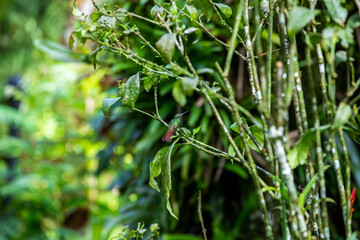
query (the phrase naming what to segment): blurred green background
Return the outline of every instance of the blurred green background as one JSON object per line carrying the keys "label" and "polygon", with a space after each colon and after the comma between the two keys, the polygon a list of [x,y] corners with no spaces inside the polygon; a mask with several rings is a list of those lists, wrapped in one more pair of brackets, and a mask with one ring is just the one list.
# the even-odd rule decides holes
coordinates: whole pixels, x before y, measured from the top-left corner
{"label": "blurred green background", "polygon": [[[180,221],[174,220],[167,212],[164,197],[148,186],[149,164],[158,150],[165,146],[160,140],[166,129],[158,122],[122,108],[114,108],[110,119],[106,119],[101,110],[102,99],[118,92],[117,80],[122,80],[137,72],[139,67],[123,58],[107,52],[102,52],[97,55],[98,65],[95,71],[89,60],[89,55],[94,48],[90,43],[79,45],[71,52],[68,47],[68,40],[72,32],[80,28],[81,19],[73,16],[72,0],[13,0],[0,2],[0,205],[0,239],[111,239],[123,231],[123,227],[128,225],[130,229],[137,229],[139,222],[144,223],[150,235],[150,225],[158,222],[163,239],[182,240],[202,239],[201,228],[197,213],[197,198],[200,189],[203,194],[203,213],[208,235],[215,239],[262,239],[264,231],[253,185],[248,174],[239,166],[198,152],[188,146],[184,146],[175,154],[172,165],[173,175],[172,206]],[[190,114],[184,118],[184,124],[191,129],[201,126],[199,137],[206,143],[220,148],[228,145],[226,136],[217,127],[211,108],[202,97],[194,93],[192,97],[185,98],[186,107],[182,109],[172,98],[173,81],[163,81],[159,89],[160,115],[168,122],[176,112],[190,110]],[[226,55],[226,51],[209,38],[200,34],[192,39],[197,44],[189,44],[189,51],[196,68],[205,70],[216,61],[222,62]],[[142,14],[150,15],[151,1],[143,0],[119,0],[114,2],[123,8]],[[155,29],[141,21],[135,20],[143,35],[155,43],[165,31]],[[329,204],[329,210],[333,219],[331,226],[332,236],[343,236],[343,229],[336,224],[336,218],[342,218],[338,206]],[[152,94],[142,94],[139,98],[137,108],[150,112],[154,111]],[[210,23],[206,26],[219,38],[230,39],[229,32],[218,23]],[[241,104],[251,111],[255,109],[248,86],[243,86]],[[90,0],[77,0],[78,9],[89,15],[94,9]],[[153,57],[152,52],[138,43],[134,44],[134,51],[149,58]],[[331,190],[331,184],[336,187],[336,176],[329,174],[329,196],[338,199],[335,187]],[[347,138],[352,159],[359,159],[358,147]],[[232,124],[225,108],[218,110],[227,127]],[[360,211],[355,210],[353,217],[353,229],[359,229]],[[359,166],[354,164],[355,180],[359,181]],[[220,76],[210,71],[206,78],[213,80]],[[274,232],[281,230],[275,223]],[[295,128],[295,122],[292,118],[291,127]],[[298,182],[305,181],[300,175]],[[96,1],[102,5],[106,1]],[[235,59],[235,68],[239,65]]]}

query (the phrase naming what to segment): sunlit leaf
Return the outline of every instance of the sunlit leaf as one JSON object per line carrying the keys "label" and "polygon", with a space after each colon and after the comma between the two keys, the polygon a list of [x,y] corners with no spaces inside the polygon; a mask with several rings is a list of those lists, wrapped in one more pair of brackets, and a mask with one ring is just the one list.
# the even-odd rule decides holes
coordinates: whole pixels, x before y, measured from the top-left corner
{"label": "sunlit leaf", "polygon": [[324,0],[326,6],[329,12],[332,19],[336,22],[341,25],[343,25],[346,20],[347,16],[347,9],[343,8],[341,5],[341,1],[339,0]]}
{"label": "sunlit leaf", "polygon": [[298,7],[298,6],[293,8],[289,15],[288,26],[288,31],[289,35],[293,35],[295,34],[306,26],[316,15],[320,13],[320,11],[318,10],[311,10],[308,8],[302,7]]}
{"label": "sunlit leaf", "polygon": [[164,59],[168,62],[171,61],[174,53],[175,48],[176,36],[176,35],[172,33],[168,33],[164,35],[156,42],[156,47],[161,54]]}
{"label": "sunlit leaf", "polygon": [[192,19],[196,19],[198,15],[197,9],[193,6],[187,5],[186,7],[190,15],[190,16]]}
{"label": "sunlit leaf", "polygon": [[201,127],[201,125],[196,128],[192,130],[194,131],[192,131],[193,135],[195,135],[200,131]]}
{"label": "sunlit leaf", "polygon": [[108,117],[109,117],[109,112],[111,107],[121,99],[122,98],[118,97],[116,98],[105,98],[102,103],[102,110],[105,116]]}
{"label": "sunlit leaf", "polygon": [[79,17],[80,17],[84,15],[84,13],[83,13],[77,8],[76,4],[76,0],[74,0],[73,3],[73,8],[72,12],[74,16]]}
{"label": "sunlit leaf", "polygon": [[119,94],[121,98],[122,102],[122,105],[127,107],[131,109],[134,108],[135,104],[140,92],[140,80],[139,73],[138,73],[134,75],[133,75],[127,80],[125,84],[124,84],[120,87]]}
{"label": "sunlit leaf", "polygon": [[218,7],[223,14],[228,18],[230,18],[232,14],[232,9],[228,6],[224,4],[220,3],[214,3],[216,7]]}
{"label": "sunlit leaf", "polygon": [[192,27],[185,29],[183,33],[185,34],[189,34],[194,32],[198,30],[198,28]]}

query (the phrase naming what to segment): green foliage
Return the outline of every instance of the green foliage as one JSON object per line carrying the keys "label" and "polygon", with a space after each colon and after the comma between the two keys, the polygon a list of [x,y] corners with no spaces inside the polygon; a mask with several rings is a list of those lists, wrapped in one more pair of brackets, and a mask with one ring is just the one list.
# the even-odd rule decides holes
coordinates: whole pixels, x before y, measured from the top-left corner
{"label": "green foliage", "polygon": [[316,15],[317,15],[321,12],[318,10],[313,10],[303,7],[294,7],[291,11],[289,15],[290,15],[288,26],[288,32],[290,36],[291,36],[295,34],[305,27],[308,23],[314,19]]}
{"label": "green foliage", "polygon": [[139,73],[137,73],[129,78],[126,82],[126,83],[120,86],[119,93],[122,103],[122,105],[131,109],[134,108],[137,99],[140,93],[140,80]]}

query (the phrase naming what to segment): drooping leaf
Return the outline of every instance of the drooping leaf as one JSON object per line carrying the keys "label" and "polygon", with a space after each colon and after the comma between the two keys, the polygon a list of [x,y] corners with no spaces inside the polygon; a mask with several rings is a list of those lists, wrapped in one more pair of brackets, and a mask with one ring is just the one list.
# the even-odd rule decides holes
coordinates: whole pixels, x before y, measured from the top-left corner
{"label": "drooping leaf", "polygon": [[108,117],[109,117],[109,112],[111,107],[121,99],[122,98],[118,97],[116,98],[105,98],[102,103],[102,110],[105,116]]}
{"label": "drooping leaf", "polygon": [[172,59],[174,52],[175,49],[176,35],[172,33],[168,33],[164,35],[156,42],[156,47],[157,49],[165,60],[165,61],[170,62]]}
{"label": "drooping leaf", "polygon": [[208,0],[194,0],[195,4],[201,11],[206,17],[207,21],[210,21],[211,17],[212,17],[213,11],[212,7]]}
{"label": "drooping leaf", "polygon": [[156,154],[153,160],[150,164],[150,169],[149,167],[150,172],[150,176],[149,185],[153,188],[159,192],[160,192],[160,188],[159,188],[158,184],[155,179],[157,177],[161,174],[162,170],[163,158],[164,160],[165,155],[169,148],[169,146],[168,146],[159,150]]}
{"label": "drooping leaf", "polygon": [[174,148],[176,144],[179,140],[179,138],[178,138],[171,144],[166,153],[164,158],[163,159],[162,167],[163,171],[162,176],[162,184],[164,189],[164,193],[166,198],[166,202],[167,208],[170,214],[176,219],[178,219],[176,215],[173,213],[169,198],[170,198],[170,193],[172,188],[171,185],[171,158]]}
{"label": "drooping leaf", "polygon": [[339,0],[324,0],[326,6],[329,12],[332,19],[339,24],[342,25],[345,23],[347,16],[347,9],[343,8],[341,5],[341,1]]}
{"label": "drooping leaf", "polygon": [[72,12],[74,16],[79,17],[80,17],[84,15],[84,13],[83,13],[77,8],[76,4],[76,0],[74,0],[73,3],[73,8]]}
{"label": "drooping leaf", "polygon": [[187,102],[186,97],[186,96],[183,91],[180,85],[181,83],[180,81],[176,81],[173,86],[172,93],[172,94],[174,98],[181,106],[185,106],[186,102]]}
{"label": "drooping leaf", "polygon": [[133,75],[127,80],[125,84],[124,84],[120,87],[119,94],[121,98],[122,102],[123,105],[131,109],[134,108],[135,104],[140,92],[140,80],[139,73]]}
{"label": "drooping leaf", "polygon": [[288,32],[290,36],[294,35],[295,34],[307,25],[316,15],[320,13],[320,11],[318,10],[310,10],[309,8],[301,7],[294,7],[290,13],[289,15],[288,26]]}
{"label": "drooping leaf", "polygon": [[352,110],[350,106],[346,104],[342,103],[341,103],[338,108],[336,112],[334,120],[333,129],[337,129],[341,126],[347,123],[352,114]]}
{"label": "drooping leaf", "polygon": [[228,18],[230,18],[232,14],[232,9],[228,6],[224,4],[220,3],[214,3],[215,6],[219,8],[222,13]]}

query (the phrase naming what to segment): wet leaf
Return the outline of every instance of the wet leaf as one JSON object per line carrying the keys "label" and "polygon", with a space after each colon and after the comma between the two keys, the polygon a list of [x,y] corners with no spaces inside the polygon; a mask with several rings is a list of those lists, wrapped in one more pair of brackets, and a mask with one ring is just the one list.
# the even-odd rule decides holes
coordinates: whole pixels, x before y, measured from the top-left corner
{"label": "wet leaf", "polygon": [[164,59],[165,61],[170,62],[172,59],[174,53],[175,47],[176,35],[172,33],[168,33],[164,35],[156,42],[156,47]]}
{"label": "wet leaf", "polygon": [[108,117],[109,117],[109,112],[111,107],[120,100],[120,97],[116,97],[118,98],[105,98],[102,103],[102,110],[105,116]]}
{"label": "wet leaf", "polygon": [[320,13],[320,11],[318,10],[310,10],[309,8],[301,7],[294,7],[289,15],[290,16],[288,20],[288,31],[289,35],[293,35],[295,34],[306,26],[316,15]]}
{"label": "wet leaf", "polygon": [[139,73],[137,73],[129,78],[126,83],[121,86],[119,92],[120,98],[121,96],[122,104],[126,107],[127,107],[131,109],[134,108],[135,104],[140,92],[140,80]]}
{"label": "wet leaf", "polygon": [[215,6],[219,8],[222,13],[228,18],[230,18],[232,14],[232,9],[228,6],[224,4],[220,3],[214,3]]}

